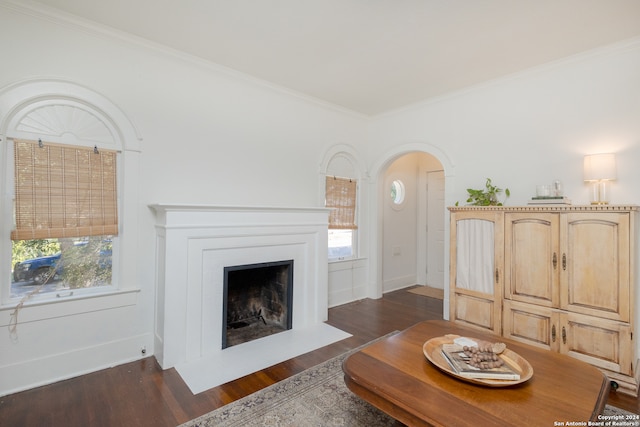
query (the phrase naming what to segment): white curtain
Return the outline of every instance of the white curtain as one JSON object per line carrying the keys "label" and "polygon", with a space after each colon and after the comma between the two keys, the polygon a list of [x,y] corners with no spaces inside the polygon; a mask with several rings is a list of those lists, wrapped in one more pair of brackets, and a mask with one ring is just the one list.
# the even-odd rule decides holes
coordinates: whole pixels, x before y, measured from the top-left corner
{"label": "white curtain", "polygon": [[492,294],[494,293],[493,273],[494,269],[494,222],[476,219],[457,220],[457,240],[456,287]]}

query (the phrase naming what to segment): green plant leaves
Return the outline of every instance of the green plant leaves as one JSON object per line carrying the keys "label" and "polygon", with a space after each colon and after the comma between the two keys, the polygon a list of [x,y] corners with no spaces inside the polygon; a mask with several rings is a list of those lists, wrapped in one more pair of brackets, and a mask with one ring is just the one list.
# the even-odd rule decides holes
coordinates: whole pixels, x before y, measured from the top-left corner
{"label": "green plant leaves", "polygon": [[507,188],[504,190],[492,184],[491,178],[487,178],[484,189],[467,189],[468,194],[469,196],[466,201],[469,205],[478,206],[501,206],[504,204],[499,200],[498,195],[504,191],[505,198],[504,200],[510,196],[510,190]]}

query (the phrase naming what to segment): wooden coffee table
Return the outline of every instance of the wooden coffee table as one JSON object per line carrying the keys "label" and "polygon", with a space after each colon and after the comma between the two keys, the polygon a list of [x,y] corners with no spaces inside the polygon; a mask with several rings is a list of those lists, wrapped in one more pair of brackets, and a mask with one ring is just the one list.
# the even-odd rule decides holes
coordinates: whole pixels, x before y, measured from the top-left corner
{"label": "wooden coffee table", "polygon": [[[426,321],[369,345],[349,356],[343,364],[346,386],[357,395],[401,422],[410,426],[433,425],[437,426],[534,425],[546,426],[565,425],[567,421],[584,422],[598,419],[604,408],[611,384],[602,372],[588,364],[573,358],[467,328],[448,321]],[[534,374],[528,381],[508,387],[490,387],[469,383],[445,373],[427,360],[423,353],[423,345],[428,339],[451,334],[507,343],[508,348],[525,358],[533,368]]]}

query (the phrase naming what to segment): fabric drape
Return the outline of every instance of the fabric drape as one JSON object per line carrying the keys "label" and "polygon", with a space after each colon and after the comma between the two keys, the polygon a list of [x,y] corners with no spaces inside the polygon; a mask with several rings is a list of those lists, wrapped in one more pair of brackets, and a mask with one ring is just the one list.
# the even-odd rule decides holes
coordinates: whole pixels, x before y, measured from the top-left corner
{"label": "fabric drape", "polygon": [[469,219],[457,221],[457,239],[456,246],[457,250],[456,275],[456,286],[460,288],[477,291],[489,294],[494,294],[494,283],[493,279],[494,265],[494,222],[476,219]]}

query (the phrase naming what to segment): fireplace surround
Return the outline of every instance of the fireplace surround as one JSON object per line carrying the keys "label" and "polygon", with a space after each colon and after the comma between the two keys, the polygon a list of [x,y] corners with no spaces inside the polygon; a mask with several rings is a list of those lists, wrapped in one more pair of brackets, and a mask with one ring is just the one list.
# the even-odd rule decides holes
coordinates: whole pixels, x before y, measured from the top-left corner
{"label": "fireplace surround", "polygon": [[[326,324],[328,313],[328,277],[327,244],[328,210],[324,208],[236,207],[194,205],[155,204],[150,207],[156,212],[156,309],[154,355],[163,369],[175,367],[193,392],[199,392],[350,336],[346,333]],[[234,346],[222,349],[224,286],[224,267],[276,262],[292,259],[293,285],[291,307],[291,329]]]}

